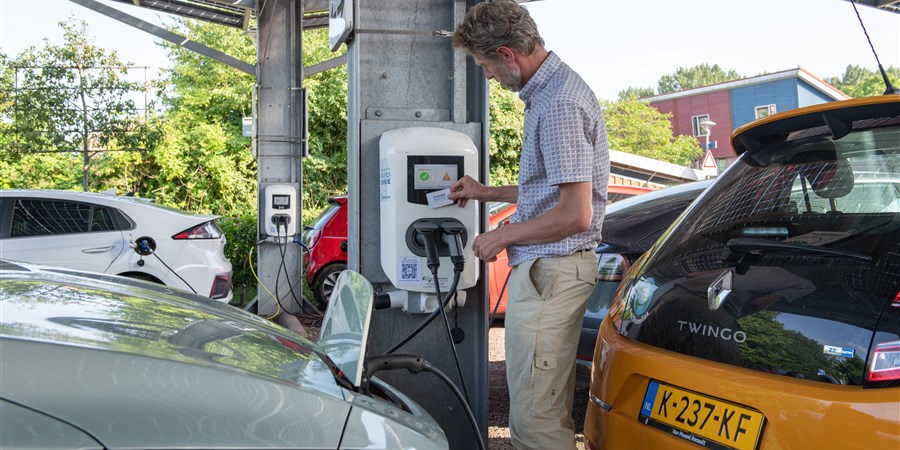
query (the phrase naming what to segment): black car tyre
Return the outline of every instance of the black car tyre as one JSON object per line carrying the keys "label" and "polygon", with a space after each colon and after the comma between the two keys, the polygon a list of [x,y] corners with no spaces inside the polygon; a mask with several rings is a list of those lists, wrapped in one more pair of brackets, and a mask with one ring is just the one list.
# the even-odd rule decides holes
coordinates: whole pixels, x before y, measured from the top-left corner
{"label": "black car tyre", "polygon": [[341,271],[348,269],[345,263],[333,263],[323,268],[315,278],[313,288],[315,297],[319,303],[323,307],[327,305]]}

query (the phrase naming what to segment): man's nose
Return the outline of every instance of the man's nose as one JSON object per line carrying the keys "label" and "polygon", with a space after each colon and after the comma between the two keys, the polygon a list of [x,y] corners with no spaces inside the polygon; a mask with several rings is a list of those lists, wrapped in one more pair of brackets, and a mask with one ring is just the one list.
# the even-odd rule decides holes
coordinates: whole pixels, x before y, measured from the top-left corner
{"label": "man's nose", "polygon": [[484,76],[485,74],[486,79],[490,80],[494,78],[494,75],[490,70],[486,69],[483,68]]}

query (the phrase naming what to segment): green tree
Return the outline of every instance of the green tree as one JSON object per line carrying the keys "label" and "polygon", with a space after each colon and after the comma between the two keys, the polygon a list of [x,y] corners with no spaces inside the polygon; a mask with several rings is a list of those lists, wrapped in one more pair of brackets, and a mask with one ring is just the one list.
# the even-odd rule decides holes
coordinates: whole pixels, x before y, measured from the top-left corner
{"label": "green tree", "polygon": [[[855,65],[848,65],[841,77],[835,77],[827,78],[826,81],[849,96],[855,98],[859,98],[884,94],[886,86],[879,70],[871,70]],[[891,66],[885,69],[892,84],[896,87],[900,86],[900,68]]]}
{"label": "green tree", "polygon": [[[173,64],[158,85],[160,96],[164,105],[163,138],[153,153],[134,155],[115,155],[108,162],[103,173],[107,185],[134,192],[140,196],[152,198],[157,202],[190,211],[238,217],[256,208],[255,162],[251,153],[250,139],[242,136],[242,117],[251,115],[251,96],[255,81],[254,77],[179,46],[163,43]],[[255,47],[253,41],[238,30],[194,21],[176,20],[171,27],[172,31],[248,62],[255,62]]]}
{"label": "green tree", "polygon": [[[764,310],[750,315],[746,315],[737,320],[740,326],[748,337],[746,341],[740,344],[741,354],[745,360],[745,364],[752,367],[763,367],[788,368],[808,379],[817,379],[819,369],[829,371],[834,368],[837,363],[823,352],[820,344],[796,331],[785,329],[783,324],[777,320],[778,311]],[[849,365],[854,366],[856,362]]]}
{"label": "green tree", "polygon": [[696,140],[688,136],[673,136],[672,127],[668,115],[662,113],[645,102],[632,97],[614,102],[602,101],[610,147],[616,150],[682,165],[688,165],[701,155],[702,151]]}
{"label": "green tree", "polygon": [[106,151],[148,150],[154,146],[158,138],[152,122],[145,120],[130,96],[143,89],[138,83],[127,81],[126,76],[133,64],[121,62],[117,54],[96,46],[87,33],[87,23],[71,18],[58,24],[64,31],[64,43],[59,47],[45,40],[45,48],[30,47],[3,67],[4,89],[9,92],[9,71],[14,70],[14,85],[2,104],[4,119],[10,121],[3,131],[7,159],[17,158],[24,154],[53,153],[79,154],[82,161],[82,188],[88,191],[92,158]]}
{"label": "green tree", "polygon": [[[318,215],[327,205],[327,197],[346,193],[348,180],[347,137],[347,65],[341,66],[309,76],[303,81],[308,93],[309,155],[303,161],[303,223],[307,223]],[[337,53],[331,53],[327,30],[305,30],[303,43],[304,65],[307,66],[326,61],[346,52],[346,47],[342,46]]]}
{"label": "green tree", "polygon": [[658,82],[658,90],[659,94],[664,94],[689,89],[730,81],[743,77],[733,70],[726,71],[717,65],[702,64],[689,68],[679,67],[673,74],[663,75]]}
{"label": "green tree", "polygon": [[632,99],[638,99],[643,97],[647,97],[655,95],[655,90],[651,87],[647,87],[643,88],[630,86],[625,90],[620,91],[618,94],[619,100]]}
{"label": "green tree", "polygon": [[500,86],[496,81],[492,80],[490,84],[490,102],[489,106],[490,114],[490,169],[490,184],[496,186],[518,184],[518,163],[523,141],[524,126],[524,103],[519,99],[518,95]]}

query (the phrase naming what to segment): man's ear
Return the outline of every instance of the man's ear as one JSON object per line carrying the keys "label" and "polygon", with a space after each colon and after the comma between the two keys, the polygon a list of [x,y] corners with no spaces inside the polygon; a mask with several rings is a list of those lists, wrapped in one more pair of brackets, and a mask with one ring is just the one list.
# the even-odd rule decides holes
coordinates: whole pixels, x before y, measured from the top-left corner
{"label": "man's ear", "polygon": [[515,51],[509,47],[505,46],[499,46],[496,51],[501,59],[507,62],[515,62],[517,58]]}

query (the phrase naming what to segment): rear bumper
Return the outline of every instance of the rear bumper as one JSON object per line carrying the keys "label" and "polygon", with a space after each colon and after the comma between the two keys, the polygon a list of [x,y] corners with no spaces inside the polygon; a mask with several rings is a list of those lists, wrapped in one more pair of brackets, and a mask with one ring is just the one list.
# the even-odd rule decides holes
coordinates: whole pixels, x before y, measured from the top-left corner
{"label": "rear bumper", "polygon": [[585,439],[602,449],[684,449],[698,447],[685,439],[644,424],[638,418],[649,380],[655,379],[668,384],[759,411],[764,415],[766,422],[761,434],[759,449],[789,449],[822,448],[897,450],[900,446],[900,388],[863,389],[859,386],[836,385],[771,374],[714,362],[670,352],[624,338],[616,332],[608,319],[601,325],[598,346],[594,355],[594,370],[590,394],[610,406],[607,412],[595,401],[589,402],[585,423]]}

